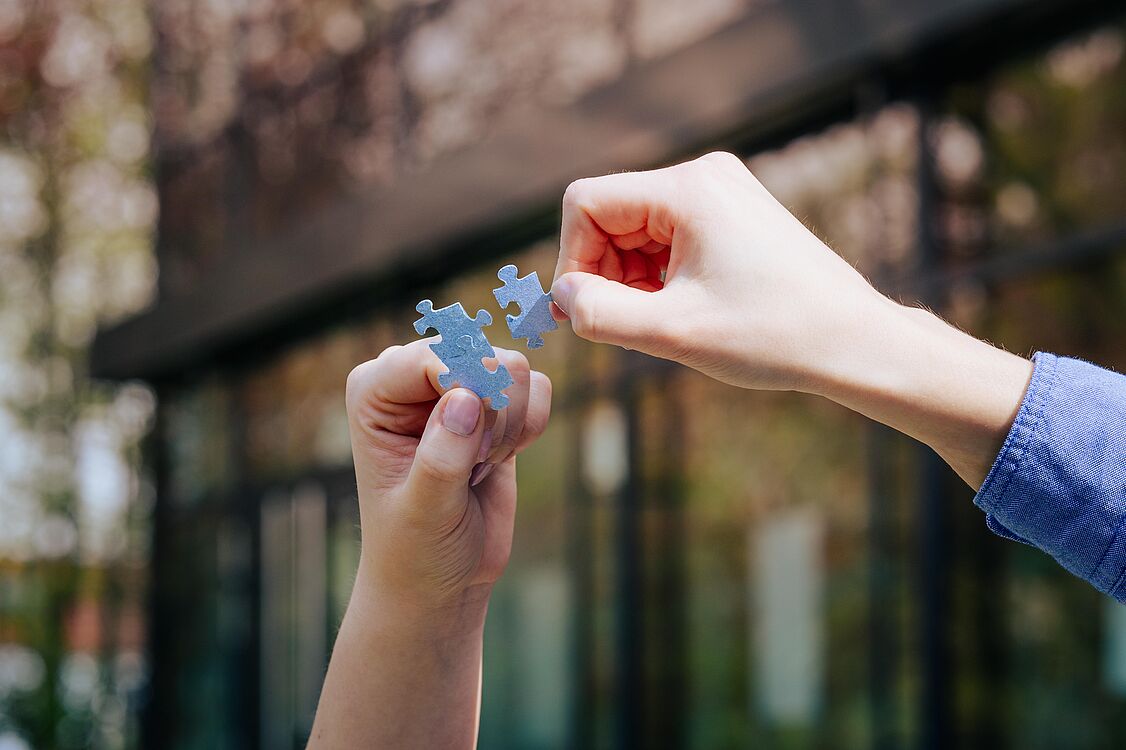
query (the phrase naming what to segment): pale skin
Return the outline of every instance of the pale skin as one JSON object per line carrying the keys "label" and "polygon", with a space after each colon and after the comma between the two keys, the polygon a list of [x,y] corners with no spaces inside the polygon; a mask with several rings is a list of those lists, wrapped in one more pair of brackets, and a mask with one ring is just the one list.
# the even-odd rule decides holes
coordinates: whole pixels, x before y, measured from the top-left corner
{"label": "pale skin", "polygon": [[[1032,363],[967,335],[926,311],[899,305],[881,294],[779,204],[735,156],[719,153],[664,169],[591,178],[572,183],[564,196],[560,254],[552,289],[559,319],[569,318],[576,335],[676,361],[736,387],[796,391],[821,395],[920,440],[934,449],[972,488],[980,487],[1014,419],[1032,373]],[[359,494],[363,551],[351,602],[336,641],[309,747],[466,748],[476,744],[483,628],[491,587],[504,570],[511,546],[516,496],[514,456],[543,432],[550,407],[550,382],[517,353],[497,350],[499,359],[513,372],[512,405],[497,414],[461,388],[442,395],[436,379],[442,367],[422,341],[385,352],[350,375],[347,401]],[[471,428],[451,417],[452,405],[477,408]]]}

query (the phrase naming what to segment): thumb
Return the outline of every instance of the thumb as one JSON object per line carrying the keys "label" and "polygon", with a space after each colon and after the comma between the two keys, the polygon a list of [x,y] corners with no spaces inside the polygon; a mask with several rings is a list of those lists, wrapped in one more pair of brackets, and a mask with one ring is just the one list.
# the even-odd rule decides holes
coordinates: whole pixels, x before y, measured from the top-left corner
{"label": "thumb", "polygon": [[551,292],[553,301],[571,319],[573,331],[581,337],[594,342],[613,344],[653,354],[661,354],[655,332],[654,321],[658,319],[656,292],[643,291],[598,275],[582,272],[570,272],[562,275],[554,282]]}
{"label": "thumb", "polygon": [[455,388],[443,395],[432,412],[417,449],[407,482],[411,501],[418,504],[420,510],[432,510],[446,503],[463,498],[473,468],[477,462],[483,434],[482,402],[475,394],[465,388]]}

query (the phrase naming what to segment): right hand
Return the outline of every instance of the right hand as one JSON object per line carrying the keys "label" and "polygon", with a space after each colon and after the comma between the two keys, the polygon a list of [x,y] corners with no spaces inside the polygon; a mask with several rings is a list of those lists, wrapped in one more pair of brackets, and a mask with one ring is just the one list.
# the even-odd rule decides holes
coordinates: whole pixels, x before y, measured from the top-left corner
{"label": "right hand", "polygon": [[[510,405],[498,411],[483,408],[479,397],[464,388],[443,389],[438,380],[445,368],[425,339],[386,349],[379,357],[356,367],[348,377],[346,399],[359,497],[362,556],[354,596],[368,593],[387,613],[462,609],[469,598],[482,605],[507,564],[512,542],[516,497],[515,456],[538,438],[546,426],[550,410],[551,383],[544,374],[531,370],[523,353],[496,348],[496,357],[515,380],[507,390]],[[372,584],[368,592],[360,583]]]}
{"label": "right hand", "polygon": [[615,344],[686,364],[724,382],[751,388],[815,390],[813,383],[848,344],[847,334],[873,325],[896,305],[873,289],[858,272],[826,246],[770,194],[735,155],[714,152],[693,161],[654,171],[616,174],[574,181],[564,195],[560,254],[552,290],[559,318],[570,317],[575,334],[593,341]]}

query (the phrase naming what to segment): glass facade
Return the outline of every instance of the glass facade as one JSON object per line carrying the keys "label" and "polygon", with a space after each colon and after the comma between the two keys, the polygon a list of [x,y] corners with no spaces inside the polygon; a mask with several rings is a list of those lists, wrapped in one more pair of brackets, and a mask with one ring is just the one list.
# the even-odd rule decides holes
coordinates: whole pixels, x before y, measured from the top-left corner
{"label": "glass facade", "polygon": [[[556,401],[548,433],[519,460],[520,499],[512,561],[493,597],[486,634],[481,747],[502,749],[650,747],[894,748],[899,747],[1111,748],[1126,734],[1126,618],[1118,608],[1034,550],[990,536],[968,490],[925,449],[830,403],[801,395],[740,391],[662,362],[581,341],[562,329],[529,359],[554,380]],[[877,107],[767,152],[745,154],[751,167],[788,206],[864,272],[905,300],[926,303],[966,330],[1020,353],[1049,349],[1126,370],[1126,248],[1113,232],[1126,218],[1126,26],[1114,22],[968,81]],[[435,285],[405,285],[363,317],[341,320],[246,365],[166,387],[160,395],[161,504],[157,514],[154,716],[167,747],[299,747],[308,733],[326,658],[347,599],[358,555],[358,525],[343,403],[344,379],[353,365],[413,336],[414,303],[423,297],[491,309],[495,269],[510,261],[549,278],[557,248],[549,238]]]}

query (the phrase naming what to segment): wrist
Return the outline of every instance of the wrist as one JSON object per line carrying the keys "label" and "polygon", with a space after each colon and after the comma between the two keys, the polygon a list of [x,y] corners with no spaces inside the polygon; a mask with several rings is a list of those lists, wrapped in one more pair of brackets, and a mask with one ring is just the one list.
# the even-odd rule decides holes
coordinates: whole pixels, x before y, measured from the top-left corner
{"label": "wrist", "polygon": [[910,376],[903,366],[902,358],[894,355],[905,344],[913,346],[916,334],[908,334],[910,310],[866,285],[850,290],[844,303],[838,302],[829,313],[821,312],[818,319],[806,325],[817,333],[807,341],[805,360],[794,374],[794,390],[822,396],[839,402],[842,397],[855,390],[885,389],[898,390]]}
{"label": "wrist", "polygon": [[422,590],[401,591],[382,583],[362,565],[357,573],[349,603],[348,616],[376,627],[387,633],[400,633],[414,640],[429,641],[480,635],[483,631],[492,585],[488,584],[475,585],[455,592],[440,594]]}
{"label": "wrist", "polygon": [[849,321],[837,337],[838,344],[811,380],[810,390],[916,438],[933,448],[975,489],[984,478],[1015,417],[1031,375],[1032,362],[985,343],[953,327],[927,310],[902,306],[879,294],[861,315]]}
{"label": "wrist", "polygon": [[480,696],[483,632],[487,597],[471,591],[458,602],[448,601],[437,607],[423,598],[397,596],[379,585],[364,566],[360,566],[347,612],[338,632],[309,746],[313,747],[471,747],[475,745]]}

